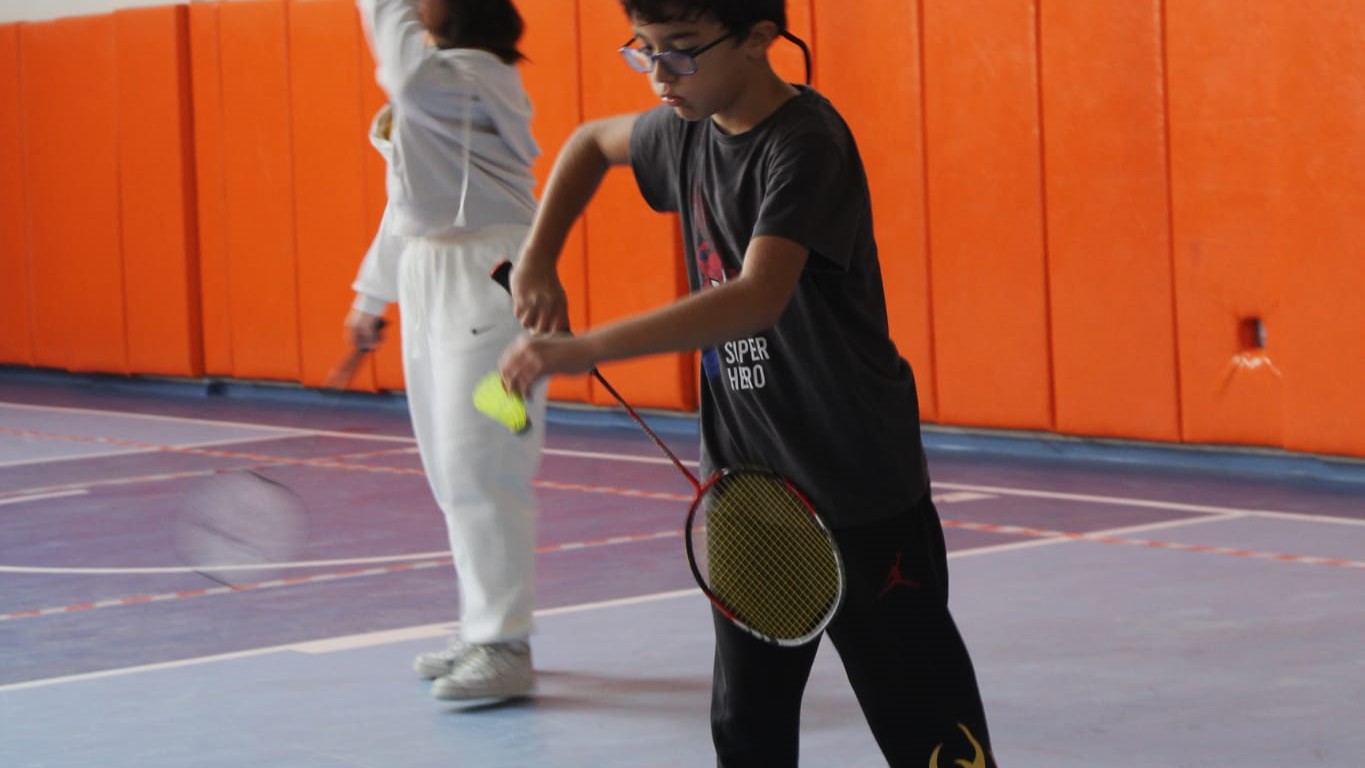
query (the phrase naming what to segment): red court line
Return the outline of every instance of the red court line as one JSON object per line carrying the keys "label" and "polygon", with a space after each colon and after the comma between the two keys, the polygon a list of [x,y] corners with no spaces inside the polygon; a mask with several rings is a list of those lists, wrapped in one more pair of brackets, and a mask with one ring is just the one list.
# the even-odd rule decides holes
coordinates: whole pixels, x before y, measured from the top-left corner
{"label": "red court line", "polygon": [[265,454],[166,445],[126,439],[99,436],[73,435],[0,427],[0,434],[30,438],[109,445],[131,449],[242,460],[278,465],[295,465],[394,474],[423,474],[420,470],[346,463],[332,460],[285,457]]}

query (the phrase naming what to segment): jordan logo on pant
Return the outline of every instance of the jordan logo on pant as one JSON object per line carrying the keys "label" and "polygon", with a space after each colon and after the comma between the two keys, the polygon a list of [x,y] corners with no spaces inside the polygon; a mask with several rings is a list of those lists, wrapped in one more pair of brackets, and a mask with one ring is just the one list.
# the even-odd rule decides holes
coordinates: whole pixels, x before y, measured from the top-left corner
{"label": "jordan logo on pant", "polygon": [[[957,727],[965,734],[974,751],[974,758],[970,761],[963,759],[954,760],[954,764],[960,768],[987,768],[986,756],[981,745],[973,735],[968,727],[958,722]],[[940,743],[933,751],[930,757],[929,768],[942,768],[939,763],[939,755],[944,745]]]}
{"label": "jordan logo on pant", "polygon": [[901,566],[902,552],[897,552],[895,561],[889,570],[886,579],[878,596],[878,599],[882,598],[897,586],[904,586],[917,590],[920,586],[919,582],[905,577],[901,570]]}

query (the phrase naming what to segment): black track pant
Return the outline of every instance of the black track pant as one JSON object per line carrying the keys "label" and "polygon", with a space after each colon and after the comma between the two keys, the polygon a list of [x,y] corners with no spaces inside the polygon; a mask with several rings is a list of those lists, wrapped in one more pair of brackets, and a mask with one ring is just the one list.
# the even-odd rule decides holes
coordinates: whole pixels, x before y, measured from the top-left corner
{"label": "black track pant", "polygon": [[[835,531],[850,579],[844,605],[827,630],[875,738],[891,767],[954,768],[960,764],[978,768],[994,768],[982,703],[970,657],[947,608],[948,579],[943,529],[929,494],[902,515],[877,524]],[[714,670],[711,719],[719,766],[729,768],[797,766],[801,699],[820,642],[794,648],[776,647],[751,637],[713,610],[717,645]]]}

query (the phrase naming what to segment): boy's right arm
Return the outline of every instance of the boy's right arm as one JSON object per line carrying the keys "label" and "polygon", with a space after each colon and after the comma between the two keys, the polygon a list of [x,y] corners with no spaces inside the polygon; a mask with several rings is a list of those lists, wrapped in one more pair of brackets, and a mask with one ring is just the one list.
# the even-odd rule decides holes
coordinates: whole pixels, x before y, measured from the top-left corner
{"label": "boy's right arm", "polygon": [[587,206],[611,166],[630,164],[630,136],[640,114],[628,114],[606,118],[580,126],[562,149],[547,181],[539,208],[511,278],[511,289],[516,316],[528,330],[538,333],[568,330],[567,301],[556,270],[557,261],[570,231]]}

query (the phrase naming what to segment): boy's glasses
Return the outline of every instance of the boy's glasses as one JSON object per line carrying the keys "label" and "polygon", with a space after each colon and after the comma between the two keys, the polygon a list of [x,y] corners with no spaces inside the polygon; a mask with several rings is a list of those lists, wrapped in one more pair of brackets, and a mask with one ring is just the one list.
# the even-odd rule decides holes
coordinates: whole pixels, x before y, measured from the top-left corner
{"label": "boy's glasses", "polygon": [[628,65],[634,70],[641,73],[649,73],[654,71],[657,64],[661,64],[670,73],[675,76],[688,76],[697,73],[696,57],[732,36],[729,32],[719,38],[696,48],[681,50],[671,50],[654,53],[648,53],[643,49],[630,46],[637,39],[633,37],[618,49]]}

